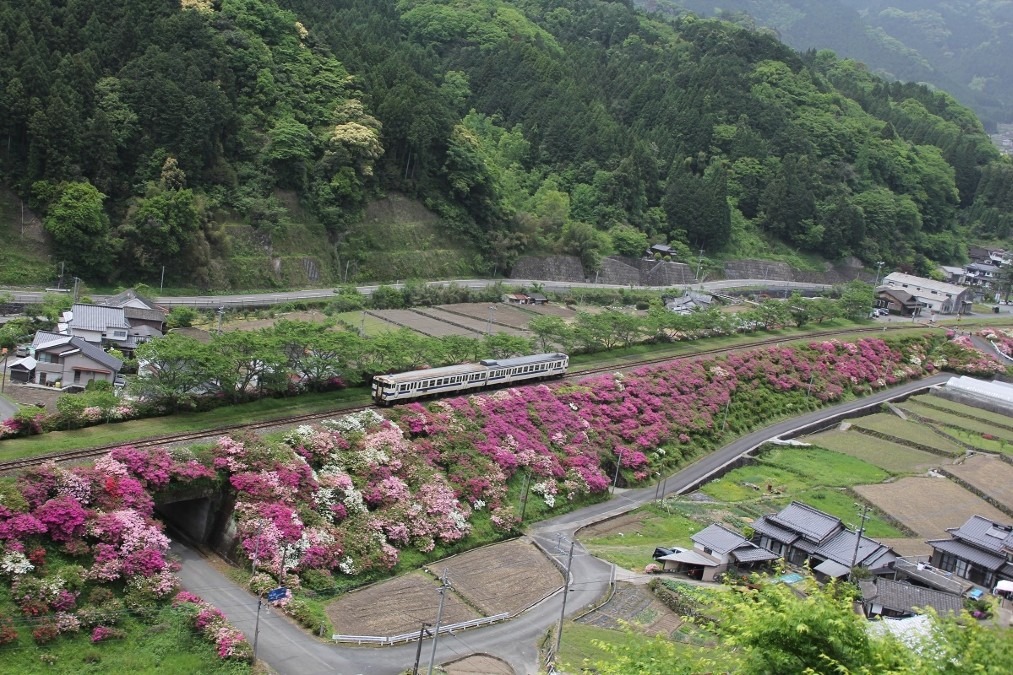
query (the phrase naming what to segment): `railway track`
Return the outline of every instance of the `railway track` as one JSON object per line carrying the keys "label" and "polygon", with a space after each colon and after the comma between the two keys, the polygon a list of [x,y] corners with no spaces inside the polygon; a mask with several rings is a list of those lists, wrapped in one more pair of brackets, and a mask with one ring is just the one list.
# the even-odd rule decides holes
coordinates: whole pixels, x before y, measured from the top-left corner
{"label": "railway track", "polygon": [[[220,436],[236,430],[253,430],[311,422],[332,417],[338,414],[349,414],[376,407],[368,405],[288,417],[264,421],[223,426],[211,430],[164,435],[135,441],[129,441],[90,448],[48,454],[0,462],[0,475],[22,470],[50,461],[59,463],[84,460],[100,456],[115,448],[129,445],[138,448],[155,447],[173,444],[199,441]],[[870,331],[856,328],[820,331],[790,338],[778,337],[765,338],[732,346],[694,351],[690,353],[643,359],[632,362],[585,369],[569,373],[564,379],[575,379],[592,375],[658,364],[680,359],[710,356],[786,342],[828,338]]]}

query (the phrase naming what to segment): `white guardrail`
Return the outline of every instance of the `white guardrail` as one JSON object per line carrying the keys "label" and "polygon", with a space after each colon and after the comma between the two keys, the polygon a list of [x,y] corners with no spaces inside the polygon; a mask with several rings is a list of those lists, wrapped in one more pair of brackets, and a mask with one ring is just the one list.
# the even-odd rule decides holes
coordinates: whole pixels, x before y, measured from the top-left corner
{"label": "white guardrail", "polygon": [[[336,642],[363,644],[392,645],[417,640],[419,636],[419,631],[392,636],[362,636],[334,634],[331,639]],[[439,630],[440,634],[477,627],[494,623],[509,618],[510,613],[503,613],[492,616],[480,618],[458,623],[441,626]],[[427,631],[426,635],[431,637],[431,631]]]}

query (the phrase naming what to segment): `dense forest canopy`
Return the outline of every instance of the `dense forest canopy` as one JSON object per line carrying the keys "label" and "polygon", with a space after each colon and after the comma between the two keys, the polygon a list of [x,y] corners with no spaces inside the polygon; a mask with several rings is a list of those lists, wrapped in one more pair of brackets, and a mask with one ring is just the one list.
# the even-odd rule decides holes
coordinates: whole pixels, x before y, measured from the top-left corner
{"label": "dense forest canopy", "polygon": [[931,261],[960,260],[967,231],[998,239],[1011,233],[1011,167],[994,150],[975,115],[944,92],[878,79],[864,67],[825,51],[798,53],[764,34],[712,19],[648,17],[628,3],[596,0],[181,0],[70,0],[60,3],[12,0],[0,7],[0,166],[3,180],[41,210],[55,250],[79,273],[101,281],[148,277],[161,266],[200,285],[214,285],[214,266],[230,249],[221,222],[238,217],[268,238],[286,227],[286,209],[278,194],[289,191],[326,227],[339,252],[355,255],[345,234],[370,199],[389,190],[413,195],[439,216],[446,233],[473,242],[491,268],[507,269],[520,254],[556,251],[579,255],[589,268],[605,253],[637,254],[650,241],[667,241],[678,251],[734,252],[771,239],[834,259],[849,255],[927,273]]}
{"label": "dense forest canopy", "polygon": [[1013,58],[1013,7],[1005,0],[636,0],[635,4],[647,10],[676,15],[688,11],[704,16],[717,16],[743,25],[770,30],[795,49],[831,49],[839,55],[867,63],[875,72],[891,79],[929,83],[948,92],[975,109],[988,126],[1013,120],[1013,73],[1006,66]]}

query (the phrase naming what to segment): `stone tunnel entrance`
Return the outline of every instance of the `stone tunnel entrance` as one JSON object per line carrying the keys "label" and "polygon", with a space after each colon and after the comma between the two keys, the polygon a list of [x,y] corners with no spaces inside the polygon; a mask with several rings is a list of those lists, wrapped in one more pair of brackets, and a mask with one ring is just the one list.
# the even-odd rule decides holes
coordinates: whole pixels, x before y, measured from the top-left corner
{"label": "stone tunnel entrance", "polygon": [[157,500],[155,506],[156,515],[165,522],[166,526],[183,535],[191,544],[225,552],[232,546],[231,537],[227,536],[232,518],[234,500],[226,497],[222,490],[203,489],[166,495]]}

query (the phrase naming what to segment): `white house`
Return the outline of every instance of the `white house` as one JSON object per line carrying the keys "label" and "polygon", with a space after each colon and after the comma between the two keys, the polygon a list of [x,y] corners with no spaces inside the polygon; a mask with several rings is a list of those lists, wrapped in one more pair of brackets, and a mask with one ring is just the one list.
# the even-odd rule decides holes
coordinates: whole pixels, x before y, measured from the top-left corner
{"label": "white house", "polygon": [[971,312],[972,290],[965,287],[902,273],[895,272],[886,276],[883,281],[884,285],[894,288],[902,289],[917,299],[928,311],[944,314],[962,314]]}

